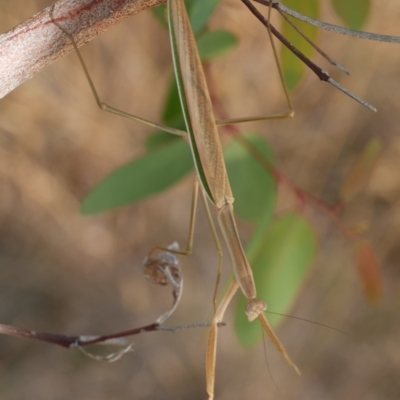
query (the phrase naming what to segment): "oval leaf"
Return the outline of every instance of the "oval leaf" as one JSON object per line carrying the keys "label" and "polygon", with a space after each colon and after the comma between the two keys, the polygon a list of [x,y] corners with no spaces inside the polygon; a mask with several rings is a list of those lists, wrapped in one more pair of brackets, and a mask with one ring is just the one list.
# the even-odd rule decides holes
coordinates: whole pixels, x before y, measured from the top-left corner
{"label": "oval leaf", "polygon": [[[248,257],[252,268],[257,289],[257,297],[266,301],[269,309],[276,312],[287,313],[299,292],[312,265],[315,256],[317,244],[313,229],[307,220],[299,214],[290,213],[276,220],[267,228],[260,225],[259,228],[262,234],[256,234],[248,249]],[[240,294],[235,320],[235,328],[239,341],[244,345],[251,345],[257,342],[262,336],[260,327],[258,323],[249,323],[245,314],[244,309],[247,301],[244,296]],[[276,326],[283,316],[269,315],[268,318],[272,325]]]}
{"label": "oval leaf", "polygon": [[355,244],[355,261],[365,296],[366,296],[370,303],[375,304],[380,300],[382,292],[382,287],[379,266],[374,253],[372,249],[368,243],[364,241],[361,241]]}
{"label": "oval leaf", "polygon": [[145,143],[145,147],[147,151],[152,151],[170,144],[181,139],[180,137],[163,131],[156,131],[151,134],[146,138]]}
{"label": "oval leaf", "polygon": [[[169,83],[169,87],[166,98],[164,108],[162,115],[162,119],[165,125],[185,131],[186,128],[182,112],[178,90],[176,80],[173,74]],[[161,131],[156,131],[147,137],[145,144],[147,150],[153,150],[159,147],[180,139],[179,136],[173,135],[169,133]]]}
{"label": "oval leaf", "polygon": [[169,126],[173,127],[177,129],[186,130],[183,116],[181,106],[178,89],[174,73],[171,77],[169,85],[169,89],[166,97],[164,109],[162,116],[164,123]]}
{"label": "oval leaf", "polygon": [[189,147],[185,141],[181,140],[150,152],[141,157],[136,159],[114,171],[92,189],[83,201],[81,208],[82,214],[91,214],[134,203],[156,193],[160,192],[180,179],[190,171],[193,167],[192,158]]}
{"label": "oval leaf", "polygon": [[[220,0],[186,0],[185,2],[188,12],[189,17],[192,27],[193,31],[195,35],[201,31],[205,26],[208,20],[218,4]],[[162,4],[151,9],[153,14],[160,22],[165,28],[168,28],[168,24],[166,14],[166,5]]]}
{"label": "oval leaf", "polygon": [[[265,166],[261,165],[251,153],[241,144],[236,141],[232,141],[224,150],[227,170],[233,193],[235,199],[234,206],[235,211],[240,217],[256,223],[262,215],[266,220],[272,216],[275,206],[277,191],[277,186],[274,178]],[[272,151],[268,146],[266,141],[257,135],[253,134],[247,134],[243,137],[256,148],[261,155],[265,157],[266,162],[272,164],[273,158]]]}
{"label": "oval leaf", "polygon": [[189,18],[191,23],[193,32],[196,36],[205,26],[209,19],[211,15],[214,11],[220,0],[193,0],[186,3],[188,11]]}
{"label": "oval leaf", "polygon": [[[303,62],[298,59],[287,47],[282,45],[281,48],[281,62],[286,84],[290,90],[294,89],[300,81],[304,74],[305,68],[306,68]],[[286,21],[283,21],[282,34],[305,55],[310,58],[315,51]],[[283,3],[301,13],[314,18],[319,18],[319,0],[284,0]],[[301,22],[295,21],[296,25],[311,41],[315,42],[317,37],[318,29],[314,26]]]}
{"label": "oval leaf", "polygon": [[365,189],[374,170],[381,153],[381,142],[376,139],[372,139],[367,144],[353,167],[348,174],[341,187],[340,192],[340,197],[344,202],[348,202],[360,192]]}
{"label": "oval leaf", "polygon": [[215,30],[217,31],[207,32],[200,36],[200,37],[197,41],[197,45],[200,56],[202,61],[208,61],[212,59],[222,55],[230,51],[237,43],[237,38],[231,33],[227,31],[223,30]]}
{"label": "oval leaf", "polygon": [[371,8],[371,0],[332,0],[332,5],[335,11],[339,16],[345,25],[353,29],[360,30],[364,25],[368,16],[369,12]]}

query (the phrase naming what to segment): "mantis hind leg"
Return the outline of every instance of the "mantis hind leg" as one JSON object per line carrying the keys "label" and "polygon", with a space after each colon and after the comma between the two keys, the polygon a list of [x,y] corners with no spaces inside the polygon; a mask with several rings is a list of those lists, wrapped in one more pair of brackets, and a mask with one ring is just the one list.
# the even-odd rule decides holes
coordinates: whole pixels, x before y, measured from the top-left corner
{"label": "mantis hind leg", "polygon": [[[287,110],[280,113],[264,116],[255,116],[243,117],[231,119],[227,119],[217,120],[217,126],[248,122],[281,119],[293,118],[294,114],[294,108],[290,96],[288,88],[285,81],[282,67],[279,61],[277,50],[274,42],[272,33],[269,25],[267,29],[270,42],[279,76],[281,85],[287,105]],[[269,22],[272,9],[271,4],[268,8],[268,20]],[[248,2],[248,0],[241,0],[246,5]]]}
{"label": "mantis hind leg", "polygon": [[52,21],[68,38],[71,42],[77,55],[91,90],[97,104],[100,109],[116,115],[136,121],[172,134],[185,137],[187,132],[181,130],[172,128],[152,121],[146,119],[124,111],[114,107],[102,101],[99,95],[80,51],[72,34],[65,29],[53,16],[53,12],[55,4],[53,6],[50,10],[50,17]]}

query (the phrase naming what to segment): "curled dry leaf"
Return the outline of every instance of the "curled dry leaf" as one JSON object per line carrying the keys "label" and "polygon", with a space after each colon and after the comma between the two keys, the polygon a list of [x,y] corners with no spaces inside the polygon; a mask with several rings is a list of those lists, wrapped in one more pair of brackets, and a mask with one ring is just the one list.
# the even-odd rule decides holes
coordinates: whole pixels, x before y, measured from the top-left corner
{"label": "curled dry leaf", "polygon": [[381,142],[376,139],[371,139],[364,148],[353,167],[347,175],[340,190],[340,197],[344,202],[348,202],[354,198],[358,194],[365,189],[374,170],[381,153]]}
{"label": "curled dry leaf", "polygon": [[355,259],[356,265],[363,288],[363,290],[369,302],[376,303],[380,300],[382,292],[382,285],[378,262],[372,249],[368,242],[364,241],[358,241],[355,246]]}
{"label": "curled dry leaf", "polygon": [[172,296],[173,294],[173,303],[171,308],[157,319],[156,322],[160,325],[168,319],[176,309],[181,299],[183,288],[183,279],[177,255],[173,251],[179,251],[179,246],[177,242],[173,242],[164,252],[158,252],[155,257],[153,254],[157,248],[150,252],[149,256],[144,259],[144,274],[147,280],[152,283],[164,286],[170,284],[173,289]]}

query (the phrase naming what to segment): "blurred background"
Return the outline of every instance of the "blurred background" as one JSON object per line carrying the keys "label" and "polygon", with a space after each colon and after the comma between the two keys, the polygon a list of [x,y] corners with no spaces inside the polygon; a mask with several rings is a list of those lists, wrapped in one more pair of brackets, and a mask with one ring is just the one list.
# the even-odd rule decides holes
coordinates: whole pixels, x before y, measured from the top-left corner
{"label": "blurred background", "polygon": [[[304,376],[299,379],[267,340],[268,368],[260,345],[250,349],[240,347],[231,326],[232,314],[226,316],[227,327],[220,330],[216,390],[217,399],[398,399],[400,395],[400,202],[400,72],[400,45],[364,41],[320,31],[319,45],[354,74],[349,78],[317,59],[339,82],[378,108],[378,114],[372,113],[314,77],[310,72],[292,96],[297,116],[292,120],[244,124],[243,129],[257,130],[270,141],[279,161],[279,168],[299,186],[329,202],[337,202],[340,185],[366,143],[373,137],[382,141],[383,153],[366,190],[351,202],[343,218],[348,224],[364,224],[381,267],[384,291],[381,303],[372,308],[363,296],[353,261],[351,246],[325,214],[309,213],[319,238],[319,251],[315,266],[291,314],[347,331],[350,336],[287,317],[277,332]],[[167,245],[176,240],[184,247],[186,242],[193,174],[166,192],[139,204],[87,218],[79,214],[80,202],[91,187],[110,171],[144,152],[143,142],[151,129],[103,112],[97,108],[75,54],[70,54],[41,72],[0,101],[0,322],[41,331],[70,334],[103,334],[151,323],[171,304],[171,291],[149,285],[142,275],[142,261],[154,244]],[[176,333],[160,332],[134,336],[135,351],[113,364],[96,362],[75,351],[10,337],[0,337],[0,399],[17,399],[205,399],[204,363],[207,329],[195,329]],[[150,12],[144,12],[110,30],[81,50],[103,101],[146,118],[158,121],[172,68],[168,35]],[[211,64],[217,93],[232,117],[277,112],[285,107],[266,32],[238,0],[225,0],[212,18],[212,27],[227,27],[241,39],[236,50]],[[186,287],[180,307],[168,323],[175,325],[210,321],[217,260],[214,246],[203,210],[199,210],[193,256],[181,259]],[[5,32],[50,5],[49,1],[0,0],[0,32]],[[365,30],[400,36],[398,25],[399,5],[396,0],[375,1]],[[320,2],[325,22],[340,23],[327,2]],[[252,228],[244,223],[239,226],[245,240]],[[285,192],[277,208],[285,208]],[[225,262],[225,276],[231,266]]]}

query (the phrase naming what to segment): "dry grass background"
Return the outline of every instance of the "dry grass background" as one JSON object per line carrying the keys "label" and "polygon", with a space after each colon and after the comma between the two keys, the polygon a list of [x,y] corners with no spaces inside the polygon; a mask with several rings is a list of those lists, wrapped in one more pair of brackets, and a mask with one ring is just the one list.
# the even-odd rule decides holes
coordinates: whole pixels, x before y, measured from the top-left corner
{"label": "dry grass background", "polygon": [[[74,53],[45,70],[0,101],[0,322],[38,330],[74,334],[105,333],[149,323],[167,308],[171,292],[147,285],[142,276],[141,262],[153,244],[185,243],[190,203],[192,176],[168,191],[140,204],[92,217],[79,216],[79,203],[91,186],[114,168],[142,153],[147,127],[98,111]],[[343,219],[351,223],[366,221],[370,227],[367,234],[383,267],[384,295],[380,305],[372,309],[363,298],[351,257],[351,247],[322,214],[311,215],[319,236],[320,249],[316,265],[291,313],[350,332],[353,338],[287,318],[278,333],[304,374],[300,380],[269,345],[269,366],[276,388],[266,367],[261,344],[252,350],[239,347],[230,326],[220,331],[216,399],[335,399],[392,400],[400,398],[400,274],[399,270],[400,196],[400,46],[362,41],[321,32],[320,45],[354,73],[350,78],[331,72],[340,82],[379,108],[377,115],[367,111],[309,74],[293,96],[296,112],[294,120],[248,124],[248,128],[257,129],[271,141],[283,171],[298,185],[330,201],[336,201],[339,185],[365,143],[374,136],[383,141],[383,155],[366,191],[351,204]],[[206,330],[193,330],[176,333],[151,333],[134,338],[136,351],[115,364],[97,363],[76,352],[14,338],[0,337],[0,399],[82,400],[123,399],[205,399],[204,357]],[[121,24],[86,46],[82,52],[104,101],[157,121],[172,68],[167,34],[148,11]],[[241,38],[236,51],[212,64],[217,92],[232,116],[274,112],[284,106],[264,30],[237,0],[224,1],[212,20],[213,27],[227,26]],[[186,290],[180,307],[170,324],[210,320],[216,256],[207,225],[201,219],[196,230],[194,255],[183,260]],[[1,0],[0,5],[0,25],[3,33],[51,3],[46,1]],[[398,24],[400,6],[396,0],[376,1],[366,30],[400,35]],[[323,2],[323,19],[337,22],[327,2]],[[244,237],[250,227],[241,226]],[[279,206],[284,208],[284,195]]]}

